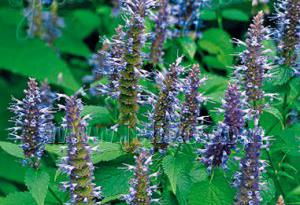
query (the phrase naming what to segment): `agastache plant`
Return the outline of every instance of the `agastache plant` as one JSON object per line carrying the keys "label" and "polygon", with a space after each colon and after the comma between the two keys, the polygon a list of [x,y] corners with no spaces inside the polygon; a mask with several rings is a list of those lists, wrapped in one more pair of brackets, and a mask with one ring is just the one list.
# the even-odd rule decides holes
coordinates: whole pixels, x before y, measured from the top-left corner
{"label": "agastache plant", "polygon": [[157,64],[162,62],[163,52],[163,45],[167,36],[168,19],[169,17],[168,0],[160,0],[159,3],[159,11],[155,17],[155,29],[153,37],[153,40],[151,48],[151,55],[150,53],[151,60],[153,64]]}
{"label": "agastache plant", "polygon": [[238,66],[237,65],[236,74],[243,90],[244,88],[246,92],[246,99],[249,106],[252,110],[261,111],[263,106],[263,102],[265,95],[262,89],[264,77],[268,76],[268,71],[271,67],[265,54],[269,51],[263,47],[263,41],[269,39],[269,29],[263,26],[264,21],[263,16],[264,18],[263,12],[259,12],[254,18],[252,24],[251,24],[247,34],[247,38],[245,43],[246,49],[241,55],[241,61],[242,65]]}
{"label": "agastache plant", "polygon": [[24,14],[27,19],[28,25],[27,33],[29,37],[41,37],[42,35],[43,30],[42,19],[42,4],[40,0],[28,0],[29,6],[24,10]]}
{"label": "agastache plant", "polygon": [[40,163],[41,158],[44,153],[45,148],[45,144],[49,142],[53,138],[53,134],[52,130],[47,129],[53,129],[52,118],[46,117],[50,115],[50,111],[48,106],[41,106],[41,95],[40,90],[37,83],[35,79],[29,79],[28,84],[28,88],[24,91],[25,97],[21,100],[13,98],[14,103],[11,104],[10,109],[15,115],[12,119],[16,126],[10,129],[13,132],[9,133],[13,140],[21,141],[21,147],[23,150],[25,157],[24,163],[28,164],[34,168],[38,168]]}
{"label": "agastache plant", "polygon": [[175,139],[178,132],[179,115],[178,113],[179,103],[178,94],[182,87],[182,83],[179,78],[179,76],[183,69],[180,65],[181,59],[182,58],[178,58],[176,62],[171,65],[169,70],[166,76],[160,75],[161,86],[160,91],[158,98],[154,104],[154,113],[150,115],[150,119],[152,122],[150,129],[151,129],[149,138],[151,139],[155,151],[165,151],[169,144]]}
{"label": "agastache plant", "polygon": [[245,117],[243,102],[242,94],[239,90],[238,84],[234,83],[229,83],[227,90],[225,94],[225,99],[223,100],[224,120],[223,122],[219,124],[217,128],[213,133],[208,135],[208,140],[205,146],[205,149],[199,150],[199,152],[202,156],[201,160],[202,160],[207,167],[210,172],[214,166],[215,167],[222,166],[223,168],[227,168],[227,160],[233,149],[235,149],[237,145],[237,141],[240,139],[244,129],[245,124],[244,115]]}
{"label": "agastache plant", "polygon": [[124,61],[124,54],[125,48],[124,41],[125,33],[123,32],[123,28],[124,27],[120,26],[116,28],[116,33],[111,40],[106,40],[103,44],[103,48],[96,54],[92,58],[91,62],[94,67],[95,76],[101,76],[99,75],[107,76],[108,80],[109,81],[107,85],[102,84],[98,85],[94,88],[98,93],[107,95],[107,94],[114,98],[119,98],[119,85],[120,75],[121,71],[125,69],[126,64]]}
{"label": "agastache plant", "polygon": [[199,78],[200,70],[199,65],[195,64],[192,68],[184,84],[185,102],[183,103],[180,120],[179,137],[181,139],[185,142],[189,142],[190,140],[199,138],[199,135],[201,135],[201,128],[198,122],[200,121],[200,114],[201,104],[203,104],[206,98],[200,94],[198,90],[201,84],[204,84],[205,78],[201,79]]}
{"label": "agastache plant", "polygon": [[91,158],[91,148],[88,143],[88,137],[86,133],[86,125],[87,127],[86,117],[81,117],[81,114],[83,107],[81,100],[75,95],[70,97],[64,96],[66,100],[66,106],[65,104],[66,114],[64,126],[68,129],[67,144],[67,156],[62,159],[62,163],[60,165],[61,170],[69,175],[70,181],[62,183],[62,189],[69,189],[71,198],[69,202],[73,205],[81,204],[87,204],[92,205],[97,204],[96,200],[100,198],[101,194],[101,188],[96,186],[93,181],[94,181],[94,167]]}
{"label": "agastache plant", "polygon": [[300,47],[300,1],[296,0],[279,0],[276,6],[276,14],[275,18],[277,21],[277,28],[274,33],[274,35],[278,44],[278,49],[279,55],[277,60],[278,64],[282,66],[286,66],[292,68],[294,72],[299,72],[300,61],[299,57]]}
{"label": "agastache plant", "polygon": [[119,120],[119,124],[128,126],[130,128],[135,128],[137,123],[138,99],[138,82],[141,74],[142,58],[142,48],[146,40],[145,31],[145,17],[150,13],[150,8],[154,7],[156,2],[153,0],[127,0],[121,3],[125,6],[123,9],[128,16],[125,27],[126,32],[124,41],[125,41],[124,63],[126,61],[126,67],[120,72],[119,88],[120,94],[118,100],[120,113]]}
{"label": "agastache plant", "polygon": [[236,173],[234,185],[238,187],[238,191],[235,204],[238,205],[259,205],[262,199],[260,195],[260,177],[262,172],[265,165],[263,163],[260,159],[261,151],[262,148],[267,148],[268,144],[264,141],[268,139],[264,136],[264,132],[262,128],[258,126],[258,120],[257,117],[254,121],[255,125],[254,128],[247,130],[247,138],[245,138],[245,154],[244,158],[240,161],[240,172]]}
{"label": "agastache plant", "polygon": [[123,197],[129,205],[148,205],[159,202],[158,201],[158,199],[154,199],[153,195],[156,191],[158,186],[151,184],[152,178],[156,177],[157,173],[151,174],[151,171],[149,167],[152,163],[152,157],[151,152],[143,148],[141,149],[136,151],[137,153],[135,157],[135,166],[129,165],[128,164],[129,170],[133,171],[134,175],[132,179],[131,179],[129,183],[130,185],[129,194],[128,194]]}
{"label": "agastache plant", "polygon": [[200,13],[201,9],[207,6],[210,2],[210,0],[176,0],[175,6],[173,10],[173,15],[176,17],[177,21],[174,25],[179,29],[178,33],[181,34],[186,34],[190,32],[191,30],[195,30],[197,34],[199,28],[200,18]]}
{"label": "agastache plant", "polygon": [[43,11],[42,14],[42,18],[43,32],[41,38],[45,41],[50,45],[52,45],[55,39],[56,39],[62,35],[61,30],[64,26],[64,20],[60,17],[58,15],[58,4],[56,0],[53,0],[50,6],[50,10],[48,11]]}

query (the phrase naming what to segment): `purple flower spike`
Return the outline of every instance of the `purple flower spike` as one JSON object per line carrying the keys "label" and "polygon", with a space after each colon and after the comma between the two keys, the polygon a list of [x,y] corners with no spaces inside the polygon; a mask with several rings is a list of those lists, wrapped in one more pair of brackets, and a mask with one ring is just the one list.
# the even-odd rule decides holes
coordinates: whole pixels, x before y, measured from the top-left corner
{"label": "purple flower spike", "polygon": [[163,52],[163,45],[165,41],[167,35],[168,19],[169,15],[168,4],[168,0],[160,0],[159,3],[159,11],[156,17],[155,18],[155,30],[153,38],[154,39],[152,43],[151,52],[150,56],[153,64],[157,64],[162,62]]}
{"label": "purple flower spike", "polygon": [[200,121],[200,113],[201,105],[205,101],[205,97],[204,97],[200,94],[198,90],[201,84],[204,83],[205,79],[200,79],[199,74],[200,74],[200,70],[199,65],[194,65],[191,70],[186,80],[184,88],[185,97],[185,101],[183,105],[180,120],[180,127],[179,136],[184,142],[188,142],[192,139],[197,139],[201,135],[202,131],[201,127],[198,122]]}
{"label": "purple flower spike", "polygon": [[205,148],[203,149],[198,150],[198,152],[202,157],[201,156],[201,161],[206,165],[209,172],[215,167],[222,166],[225,170],[227,167],[227,163],[228,157],[231,153],[231,149],[235,146],[231,142],[231,140],[229,134],[229,127],[222,123],[220,123],[217,130],[216,130],[211,134],[208,135],[207,143],[205,144]]}
{"label": "purple flower spike", "polygon": [[91,205],[96,204],[96,200],[101,198],[101,187],[96,187],[93,181],[95,180],[94,175],[94,168],[93,164],[91,160],[91,149],[88,143],[88,137],[86,133],[86,129],[87,123],[85,117],[81,117],[81,112],[83,108],[82,101],[75,96],[69,97],[65,96],[66,98],[66,107],[65,105],[66,113],[65,123],[64,125],[68,130],[67,144],[68,146],[67,152],[67,156],[63,159],[60,168],[64,173],[68,174],[70,178],[70,182],[64,182],[62,185],[64,189],[69,189],[71,197],[70,204],[89,204]]}
{"label": "purple flower spike", "polygon": [[278,42],[279,56],[276,62],[280,65],[287,66],[293,69],[294,72],[298,74],[300,73],[300,14],[300,1],[296,0],[280,0],[276,5],[276,14],[275,18],[277,22],[277,28],[274,33],[275,39]]}
{"label": "purple flower spike", "polygon": [[224,124],[226,124],[227,125],[229,129],[229,133],[232,139],[236,139],[242,132],[244,128],[245,122],[244,118],[245,114],[245,112],[243,111],[245,103],[244,103],[242,98],[242,94],[239,90],[238,84],[234,83],[233,84],[229,84],[226,92],[223,107],[225,111],[224,114]]}
{"label": "purple flower spike", "polygon": [[138,151],[137,150],[137,155],[135,157],[135,166],[133,166],[129,165],[129,169],[133,171],[134,172],[134,176],[129,183],[130,185],[129,194],[128,194],[123,197],[129,205],[148,205],[159,202],[158,201],[158,200],[153,198],[153,193],[157,191],[157,186],[155,185],[151,185],[151,178],[156,177],[157,173],[151,175],[149,167],[152,163],[152,156],[149,151],[143,149],[143,148]]}
{"label": "purple flower spike", "polygon": [[251,109],[261,111],[263,105],[264,93],[262,89],[263,81],[266,75],[267,71],[271,68],[267,61],[267,57],[265,55],[267,52],[263,45],[263,41],[269,39],[269,29],[265,28],[263,24],[263,13],[259,12],[254,18],[252,23],[248,31],[248,36],[245,43],[246,49],[241,55],[241,59],[242,65],[237,67],[236,71],[236,75],[238,79],[241,84],[241,87],[245,89],[246,93],[246,99]]}
{"label": "purple flower spike", "polygon": [[48,130],[54,128],[52,122],[52,118],[49,118],[50,112],[49,107],[42,105],[41,96],[40,90],[37,83],[35,79],[29,79],[28,85],[28,89],[24,91],[25,95],[25,98],[21,100],[13,99],[14,100],[9,109],[16,115],[11,119],[15,123],[15,127],[11,128],[10,136],[15,140],[20,140],[22,144],[21,146],[24,152],[25,158],[26,158],[25,163],[35,168],[38,168],[39,164],[45,148],[45,144],[50,142],[53,137],[53,130]]}
{"label": "purple flower spike", "polygon": [[245,156],[240,163],[240,169],[242,170],[235,175],[235,180],[234,184],[238,189],[238,193],[236,197],[236,205],[259,205],[261,200],[260,191],[260,176],[263,169],[262,164],[260,160],[261,150],[262,148],[266,147],[263,140],[264,134],[263,129],[257,126],[257,119],[256,124],[254,129],[248,131],[247,138],[245,141]]}

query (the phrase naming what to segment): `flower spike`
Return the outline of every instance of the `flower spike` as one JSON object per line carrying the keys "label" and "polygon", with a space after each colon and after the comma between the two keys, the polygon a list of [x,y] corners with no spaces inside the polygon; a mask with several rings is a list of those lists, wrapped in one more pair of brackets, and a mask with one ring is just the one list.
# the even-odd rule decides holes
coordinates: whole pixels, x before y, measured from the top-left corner
{"label": "flower spike", "polygon": [[88,137],[86,133],[86,129],[87,123],[84,117],[81,117],[81,114],[83,107],[81,100],[76,96],[66,97],[66,107],[65,105],[66,113],[65,122],[64,126],[68,129],[69,133],[67,140],[67,155],[62,161],[60,165],[60,169],[65,173],[69,174],[70,181],[62,184],[63,189],[69,189],[71,197],[70,203],[75,205],[76,204],[88,204],[92,205],[96,204],[96,200],[101,197],[101,188],[96,186],[93,181],[95,180],[94,175],[94,168],[93,164],[91,160],[91,149],[88,143]]}
{"label": "flower spike", "polygon": [[45,144],[53,140],[53,136],[54,130],[48,130],[50,129],[54,129],[52,122],[52,118],[49,118],[50,112],[49,107],[42,104],[40,90],[37,83],[35,79],[29,79],[28,84],[28,89],[24,91],[25,95],[24,99],[21,100],[13,99],[14,101],[9,108],[15,115],[12,119],[16,126],[10,129],[12,131],[10,134],[14,140],[20,140],[22,144],[21,146],[24,152],[25,158],[26,158],[24,162],[35,168],[38,168],[40,161],[45,149]]}

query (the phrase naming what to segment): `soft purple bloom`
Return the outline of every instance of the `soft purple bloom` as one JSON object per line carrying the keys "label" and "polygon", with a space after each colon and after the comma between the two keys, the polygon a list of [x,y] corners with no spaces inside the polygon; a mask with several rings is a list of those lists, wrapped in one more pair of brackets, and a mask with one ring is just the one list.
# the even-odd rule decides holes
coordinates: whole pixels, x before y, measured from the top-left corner
{"label": "soft purple bloom", "polygon": [[41,93],[37,83],[35,79],[29,79],[28,85],[28,89],[24,91],[25,96],[22,100],[14,99],[14,101],[9,108],[15,115],[12,119],[16,126],[10,129],[12,131],[10,134],[12,139],[16,140],[21,141],[22,145],[21,146],[24,152],[26,158],[27,164],[29,163],[31,167],[37,168],[45,149],[45,144],[50,142],[53,138],[54,132],[54,126],[52,123],[52,118],[48,116],[51,114],[50,107],[42,104],[41,97]]}

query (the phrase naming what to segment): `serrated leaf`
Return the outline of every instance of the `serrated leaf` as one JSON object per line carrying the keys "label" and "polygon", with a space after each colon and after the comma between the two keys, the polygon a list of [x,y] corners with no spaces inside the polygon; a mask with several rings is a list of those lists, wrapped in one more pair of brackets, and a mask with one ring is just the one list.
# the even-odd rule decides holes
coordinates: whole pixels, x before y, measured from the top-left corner
{"label": "serrated leaf", "polygon": [[15,192],[10,194],[5,198],[2,200],[1,201],[1,205],[36,205],[36,203],[29,192]]}
{"label": "serrated leaf", "polygon": [[249,20],[249,16],[244,12],[242,10],[234,9],[226,9],[222,11],[222,16],[226,19],[237,21],[241,21],[246,22]]}
{"label": "serrated leaf", "polygon": [[277,108],[273,107],[267,107],[269,108],[265,108],[263,111],[268,113],[274,116],[279,122],[283,130],[284,128],[284,121],[283,117],[281,113]]}
{"label": "serrated leaf", "polygon": [[48,186],[50,179],[49,175],[45,172],[29,169],[26,173],[25,179],[25,183],[29,190],[33,198],[34,198],[38,205],[44,205],[44,200],[45,200],[48,189]]}
{"label": "serrated leaf", "polygon": [[178,39],[179,44],[182,49],[183,53],[190,59],[193,59],[197,49],[197,46],[193,39],[190,37],[182,37]]}
{"label": "serrated leaf", "polygon": [[231,205],[233,204],[234,192],[230,185],[227,182],[222,175],[220,176],[216,176],[215,174],[215,176],[211,182],[209,180],[205,180],[198,183],[195,183],[191,188],[191,192],[189,196],[189,205]]}
{"label": "serrated leaf", "polygon": [[121,164],[113,165],[110,164],[109,166],[105,166],[95,170],[96,184],[102,187],[104,197],[114,197],[121,194],[125,194],[128,193],[129,189],[129,185],[128,183],[131,177],[132,177],[132,173],[128,170],[126,169],[125,165]]}
{"label": "serrated leaf", "polygon": [[282,85],[288,82],[289,80],[293,75],[293,70],[289,68],[283,66],[279,66],[272,69],[272,81],[273,81],[275,85]]}
{"label": "serrated leaf", "polygon": [[1,141],[0,143],[0,147],[6,152],[9,154],[18,158],[24,159],[25,157],[22,149],[16,144],[9,142]]}
{"label": "serrated leaf", "polygon": [[[30,39],[26,38],[17,40],[16,33],[19,23],[23,18],[18,11],[7,9],[0,9],[0,24],[2,32],[1,31],[0,46],[0,68],[4,69],[23,76],[29,77],[33,77],[41,81],[48,79],[49,82],[72,90],[78,90],[79,85],[74,78],[68,66],[59,56],[56,52],[39,39]],[[7,22],[6,17],[8,13],[12,13],[20,19],[15,22]]]}
{"label": "serrated leaf", "polygon": [[90,115],[91,119],[91,120],[88,121],[90,125],[98,124],[103,125],[108,125],[113,123],[113,119],[112,119],[110,114],[107,108],[99,106],[84,106],[82,114],[83,116],[86,115]]}
{"label": "serrated leaf", "polygon": [[102,142],[98,144],[99,152],[94,152],[92,155],[92,160],[94,164],[98,163],[102,161],[108,161],[113,160],[125,154],[125,153],[122,149],[121,145],[116,143],[104,142]]}
{"label": "serrated leaf", "polygon": [[290,155],[295,156],[300,156],[300,135],[299,137],[300,129],[300,123],[298,123],[287,129],[286,129],[280,133],[279,134],[279,135],[284,142],[284,143],[281,148],[282,150],[283,151]]}
{"label": "serrated leaf", "polygon": [[189,166],[191,166],[190,160],[191,160],[189,156],[182,154],[179,153],[175,156],[169,155],[164,158],[162,164],[164,171],[168,177],[173,193],[176,194],[176,193],[178,182],[183,175],[188,174],[187,171],[186,171]]}

